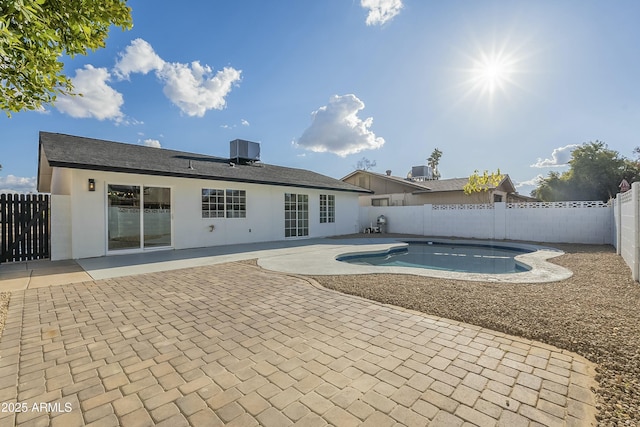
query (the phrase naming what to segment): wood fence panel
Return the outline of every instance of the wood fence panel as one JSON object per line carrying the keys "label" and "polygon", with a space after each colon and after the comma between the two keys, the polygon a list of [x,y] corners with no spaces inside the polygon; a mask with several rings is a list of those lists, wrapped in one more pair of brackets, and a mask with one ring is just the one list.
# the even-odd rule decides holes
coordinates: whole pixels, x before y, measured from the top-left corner
{"label": "wood fence panel", "polygon": [[28,261],[29,260],[49,258],[50,254],[50,200],[48,194],[0,194],[0,262]]}

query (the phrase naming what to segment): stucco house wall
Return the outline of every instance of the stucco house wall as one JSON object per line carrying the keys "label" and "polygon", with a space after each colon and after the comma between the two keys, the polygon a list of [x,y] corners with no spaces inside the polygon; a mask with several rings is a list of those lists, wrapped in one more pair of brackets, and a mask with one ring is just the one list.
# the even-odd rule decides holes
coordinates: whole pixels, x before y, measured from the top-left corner
{"label": "stucco house wall", "polygon": [[[165,187],[171,188],[172,248],[179,249],[257,242],[285,240],[284,229],[284,193],[305,194],[309,196],[309,235],[301,238],[323,237],[358,232],[358,194],[325,190],[211,180],[155,176],[109,172],[59,168],[53,168],[53,175],[68,178],[63,181],[69,184],[69,195],[63,186],[52,188],[52,260],[87,258],[107,255],[107,184],[114,184]],[[202,218],[201,190],[205,188],[246,190],[246,218]],[[320,223],[320,194],[335,195],[335,223]],[[95,179],[96,191],[88,191],[87,185],[89,179]]]}
{"label": "stucco house wall", "polygon": [[[359,230],[358,196],[368,191],[311,171],[246,161],[243,157],[238,164],[232,159],[93,139],[68,135],[41,132],[38,175],[38,191],[51,193],[51,258],[55,260],[84,258],[152,250],[193,248],[246,243],[322,237],[353,233]],[[304,203],[289,203],[289,211],[285,206],[285,194],[307,195],[308,223],[302,212]],[[207,204],[207,215],[203,215],[203,189],[222,190],[222,196],[214,194]],[[293,237],[286,237],[287,214],[289,218],[289,233]],[[321,223],[321,195],[324,201],[323,218]],[[226,190],[235,190],[237,194],[226,194]],[[230,214],[245,217],[229,218]]]}

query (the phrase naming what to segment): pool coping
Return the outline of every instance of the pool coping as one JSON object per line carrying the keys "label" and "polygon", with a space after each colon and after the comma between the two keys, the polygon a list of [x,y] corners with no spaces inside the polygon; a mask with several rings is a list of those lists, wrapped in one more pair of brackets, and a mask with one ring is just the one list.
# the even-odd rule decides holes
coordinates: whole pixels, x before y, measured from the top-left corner
{"label": "pool coping", "polygon": [[[315,250],[309,250],[279,255],[260,257],[257,262],[263,268],[286,273],[308,275],[400,274],[407,274],[419,276],[459,280],[504,283],[545,283],[564,280],[572,276],[574,272],[546,260],[565,254],[564,252],[552,247],[508,241],[473,239],[451,239],[435,237],[412,237],[410,238],[388,238],[336,239],[334,243],[325,242],[325,244],[315,246]],[[516,260],[530,266],[531,270],[525,272],[501,274],[467,273],[421,268],[386,266],[374,266],[351,264],[335,259],[342,255],[383,253],[392,249],[399,248],[407,245],[403,240],[415,242],[432,242],[478,244],[489,242],[494,245],[522,249],[536,250],[535,252],[517,255]]]}

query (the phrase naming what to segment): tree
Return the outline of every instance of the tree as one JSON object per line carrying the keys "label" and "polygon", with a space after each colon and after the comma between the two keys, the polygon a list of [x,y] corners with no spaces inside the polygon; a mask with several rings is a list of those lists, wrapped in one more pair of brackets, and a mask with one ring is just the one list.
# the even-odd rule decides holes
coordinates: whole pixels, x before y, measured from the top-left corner
{"label": "tree", "polygon": [[443,153],[443,152],[436,148],[435,148],[431,155],[427,160],[427,164],[432,168],[433,172],[433,179],[439,180],[438,179],[440,178],[440,174],[438,170],[438,167],[439,161]]}
{"label": "tree", "polygon": [[474,194],[483,193],[487,193],[490,189],[498,186],[504,180],[504,176],[499,169],[495,172],[490,172],[486,170],[480,175],[477,169],[469,178],[467,184],[463,188],[464,194],[469,196]]}
{"label": "tree", "polygon": [[53,103],[59,94],[73,94],[73,86],[71,81],[63,72],[64,63],[60,60],[65,54],[71,57],[104,47],[110,26],[114,25],[126,30],[132,28],[131,10],[126,4],[126,0],[0,0],[0,107],[9,117],[12,112],[40,109],[43,104]]}
{"label": "tree", "polygon": [[596,141],[583,144],[573,150],[571,160],[569,161],[570,169],[562,174],[555,172],[549,173],[548,177],[542,179],[531,195],[545,201],[588,200],[599,200],[606,201],[614,196],[619,190],[618,186],[623,179],[632,182],[636,181],[640,175],[640,169],[638,163],[625,158],[616,151],[610,150],[604,142]]}
{"label": "tree", "polygon": [[371,161],[365,157],[361,158],[363,159],[358,160],[357,164],[355,167],[356,170],[368,170],[376,166],[376,161]]}

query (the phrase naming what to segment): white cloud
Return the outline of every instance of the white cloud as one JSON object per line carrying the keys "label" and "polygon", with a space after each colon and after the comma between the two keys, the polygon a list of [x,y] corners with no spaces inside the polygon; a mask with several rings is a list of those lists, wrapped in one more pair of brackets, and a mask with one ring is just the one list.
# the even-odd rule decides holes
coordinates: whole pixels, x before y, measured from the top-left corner
{"label": "white cloud", "polygon": [[538,186],[539,182],[543,179],[544,179],[543,175],[539,174],[537,176],[529,180],[525,181],[517,182],[515,185],[516,188],[520,188],[526,186]]}
{"label": "white cloud", "polygon": [[241,125],[246,126],[250,126],[250,123],[245,119],[241,119]]}
{"label": "white cloud", "polygon": [[14,192],[23,193],[36,192],[36,177],[18,177],[10,174],[5,177],[0,177],[0,192]]}
{"label": "white cloud", "polygon": [[[216,73],[207,65],[201,65],[198,60],[188,64],[166,62],[157,54],[149,43],[142,39],[134,39],[120,56],[113,69],[113,74],[121,80],[128,79],[132,73],[146,74],[153,71],[163,85],[163,92],[172,103],[179,107],[182,112],[190,116],[202,117],[208,110],[225,108],[226,98],[235,83],[240,81],[241,71],[228,66]],[[110,72],[105,68],[95,68],[89,64],[82,69],[76,70],[76,76],[72,79],[76,93],[80,93],[84,96],[59,96],[56,106],[60,111],[77,118],[96,118],[100,120],[111,119],[119,124],[134,125],[143,123],[134,119],[126,118],[120,109],[124,103],[123,96],[107,84],[111,76]],[[249,125],[244,120],[242,125]]]}
{"label": "white cloud", "polygon": [[72,79],[74,87],[74,92],[82,95],[70,96],[64,95],[57,98],[55,107],[62,112],[76,118],[95,118],[99,120],[111,119],[117,122],[121,121],[125,117],[120,109],[124,102],[122,94],[118,92],[107,84],[110,78],[110,74],[106,68],[95,68],[90,65],[85,65],[84,69],[76,69],[76,75]]}
{"label": "white cloud", "polygon": [[240,80],[241,71],[235,69],[231,67],[227,67],[213,75],[210,67],[200,65],[199,61],[194,61],[190,65],[179,63],[166,64],[157,74],[165,83],[163,91],[166,96],[187,115],[201,117],[210,109],[223,109],[226,104],[225,98],[231,90],[233,84]]}
{"label": "white cloud", "polygon": [[126,47],[125,52],[119,54],[120,58],[117,62],[114,68],[114,72],[120,79],[128,79],[131,73],[139,73],[146,74],[151,71],[161,70],[165,63],[155,52],[151,45],[143,39],[138,38],[132,41],[130,45]]}
{"label": "white cloud", "polygon": [[142,143],[143,145],[148,147],[161,148],[161,144],[159,140],[153,139],[146,139],[142,141]]}
{"label": "white cloud", "polygon": [[382,137],[378,137],[369,129],[374,119],[370,117],[363,120],[356,116],[365,107],[364,103],[353,94],[349,94],[342,96],[335,95],[331,97],[328,105],[321,107],[312,113],[312,125],[306,129],[295,145],[315,152],[332,152],[342,157],[369,149],[377,149],[382,147],[385,142]]}
{"label": "white cloud", "polygon": [[366,21],[366,25],[382,25],[398,15],[403,6],[402,0],[361,0],[361,6],[369,11]]}
{"label": "white cloud", "polygon": [[544,159],[538,158],[537,162],[529,166],[531,167],[539,168],[552,167],[557,167],[566,166],[571,158],[571,154],[574,149],[580,145],[576,144],[571,144],[563,147],[559,147],[554,149],[551,155],[551,158]]}
{"label": "white cloud", "polygon": [[231,67],[226,67],[214,74],[213,70],[207,65],[201,65],[199,61],[194,61],[189,64],[166,62],[157,54],[149,43],[142,39],[135,39],[127,47],[114,67],[114,73],[121,78],[129,78],[131,73],[139,73],[146,74],[152,70],[164,85],[163,92],[172,103],[179,107],[182,112],[190,116],[203,117],[208,110],[215,109],[223,109],[226,104],[225,98],[230,92],[234,84],[240,80],[241,70],[237,70]]}

